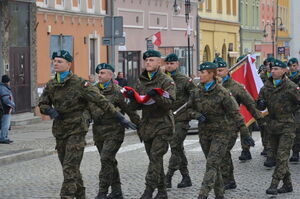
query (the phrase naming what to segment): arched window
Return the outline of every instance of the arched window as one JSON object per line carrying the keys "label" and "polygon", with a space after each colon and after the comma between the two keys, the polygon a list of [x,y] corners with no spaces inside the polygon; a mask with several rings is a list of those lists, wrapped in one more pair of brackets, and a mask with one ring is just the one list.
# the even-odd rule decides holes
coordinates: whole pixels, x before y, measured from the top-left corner
{"label": "arched window", "polygon": [[203,62],[206,62],[211,60],[211,58],[210,49],[208,45],[206,45],[204,49],[203,58]]}

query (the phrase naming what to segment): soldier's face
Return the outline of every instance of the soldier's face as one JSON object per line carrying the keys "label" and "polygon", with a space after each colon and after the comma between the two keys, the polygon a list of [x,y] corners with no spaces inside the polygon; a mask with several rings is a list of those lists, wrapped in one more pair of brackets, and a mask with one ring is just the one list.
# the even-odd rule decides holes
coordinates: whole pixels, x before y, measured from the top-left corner
{"label": "soldier's face", "polygon": [[271,70],[272,75],[273,79],[278,80],[276,79],[281,79],[284,74],[286,71],[286,69],[279,67],[272,67]]}
{"label": "soldier's face", "polygon": [[157,70],[159,67],[161,63],[161,58],[155,57],[150,57],[148,59],[147,57],[144,61],[144,64],[146,71],[150,72],[154,72],[157,71]]}
{"label": "soldier's face", "polygon": [[199,72],[200,82],[203,83],[207,83],[213,80],[213,77],[214,73],[212,72],[208,72],[207,70],[203,70]]}
{"label": "soldier's face", "polygon": [[179,62],[178,61],[175,61],[171,62],[166,62],[165,69],[166,67],[166,71],[171,72],[176,70],[179,66]]}
{"label": "soldier's face", "polygon": [[299,70],[299,65],[296,63],[289,66],[291,72],[295,72]]}
{"label": "soldier's face", "polygon": [[228,68],[218,68],[217,71],[217,76],[223,78],[227,76],[229,72]]}
{"label": "soldier's face", "polygon": [[112,71],[107,69],[104,69],[100,70],[98,75],[99,81],[99,83],[104,83],[110,81],[112,79],[112,75],[113,75]]}
{"label": "soldier's face", "polygon": [[53,62],[55,72],[64,72],[70,70],[71,64],[71,63],[66,60],[62,58],[57,57],[55,58],[54,58],[52,62]]}

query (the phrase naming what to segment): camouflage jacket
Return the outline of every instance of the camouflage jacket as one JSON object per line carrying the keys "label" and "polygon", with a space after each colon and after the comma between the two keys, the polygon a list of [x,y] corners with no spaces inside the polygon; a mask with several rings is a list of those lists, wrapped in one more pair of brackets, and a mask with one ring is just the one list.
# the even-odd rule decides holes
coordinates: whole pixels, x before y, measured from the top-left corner
{"label": "camouflage jacket", "polygon": [[[191,78],[188,77],[181,73],[177,70],[174,75],[171,76],[174,81],[175,81],[176,87],[176,99],[174,102],[172,110],[175,111],[188,101],[190,96],[191,91],[196,88],[196,86],[193,82]],[[189,119],[187,108],[185,108],[181,110],[175,115],[174,114],[175,121],[188,121]]]}
{"label": "camouflage jacket", "polygon": [[264,84],[268,79],[267,73],[268,72],[264,71],[260,73],[260,77]]}
{"label": "camouflage jacket", "polygon": [[84,134],[88,131],[89,123],[88,121],[91,117],[88,109],[89,103],[93,103],[100,107],[102,111],[101,114],[108,111],[113,113],[117,111],[115,109],[104,96],[100,94],[98,89],[95,87],[90,85],[89,82],[83,79],[72,73],[71,73],[65,78],[64,82],[60,83],[56,80],[56,77],[48,82],[40,98],[38,105],[42,114],[46,114],[46,110],[52,106],[60,115],[61,119],[54,119],[52,131],[54,136],[58,139],[63,139],[67,137],[72,134]]}
{"label": "camouflage jacket", "polygon": [[200,84],[197,89],[195,89],[189,101],[188,105],[191,109],[190,116],[195,119],[199,118],[200,113],[205,115],[206,119],[204,123],[199,125],[200,132],[202,131],[214,133],[223,132],[230,134],[232,130],[232,128],[229,121],[234,119],[235,123],[235,127],[237,131],[244,123],[243,117],[239,114],[239,108],[237,103],[232,96],[230,92],[219,84],[215,84],[207,91],[204,90],[204,85]]}
{"label": "camouflage jacket", "polygon": [[266,103],[269,114],[269,120],[270,120],[268,124],[272,132],[276,133],[280,129],[287,125],[295,125],[295,119],[294,114],[298,107],[300,103],[300,96],[299,87],[285,76],[284,76],[281,83],[276,87],[274,87],[273,78],[269,78],[265,83],[264,87],[260,91],[259,95],[258,100],[263,99]]}
{"label": "camouflage jacket", "polygon": [[298,72],[295,76],[291,77],[293,76],[289,76],[289,79],[299,86],[300,86],[300,72]]}
{"label": "camouflage jacket", "polygon": [[256,109],[256,105],[254,100],[252,97],[245,88],[244,85],[241,84],[236,81],[230,77],[229,79],[222,83],[222,86],[229,90],[232,94],[232,95],[236,100],[238,104],[239,105],[243,104],[256,120],[263,118],[262,117],[262,115],[258,109]]}
{"label": "camouflage jacket", "polygon": [[160,88],[169,93],[169,98],[162,96],[158,95],[154,97],[155,103],[150,105],[139,104],[135,101],[130,102],[131,107],[133,110],[142,109],[142,116],[141,121],[139,127],[139,133],[142,139],[146,141],[153,138],[159,134],[172,135],[174,128],[174,120],[173,115],[171,110],[173,105],[173,103],[176,98],[176,90],[174,81],[167,75],[159,70],[150,81],[146,70],[140,76],[136,84],[135,88],[137,92],[141,95],[146,95],[149,90],[156,88]]}

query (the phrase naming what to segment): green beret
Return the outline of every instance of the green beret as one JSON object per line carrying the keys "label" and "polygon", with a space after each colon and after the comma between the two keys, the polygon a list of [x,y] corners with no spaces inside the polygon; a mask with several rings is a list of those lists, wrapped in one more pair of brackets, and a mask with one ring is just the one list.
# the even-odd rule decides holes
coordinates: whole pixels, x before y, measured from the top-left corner
{"label": "green beret", "polygon": [[218,68],[223,68],[227,67],[227,63],[226,62],[223,58],[219,57],[216,57],[213,62],[214,63],[216,64]]}
{"label": "green beret", "polygon": [[287,65],[283,62],[281,60],[275,59],[274,62],[273,68],[274,67],[287,68]]}
{"label": "green beret", "polygon": [[246,55],[242,55],[239,57],[238,58],[236,62],[237,63],[243,59],[243,57],[244,59]]}
{"label": "green beret", "polygon": [[298,64],[299,63],[297,58],[291,58],[288,62],[288,66],[290,66],[294,64]]}
{"label": "green beret", "polygon": [[160,58],[161,57],[161,53],[159,51],[153,50],[149,50],[143,53],[143,60],[147,59],[145,58],[154,57],[159,57]]}
{"label": "green beret", "polygon": [[214,63],[210,62],[205,62],[201,64],[200,64],[198,68],[198,71],[206,70],[211,69],[216,69],[217,67],[218,66]]}
{"label": "green beret", "polygon": [[56,52],[53,52],[52,56],[52,60],[53,59],[57,57],[62,58],[68,61],[68,62],[72,62],[73,60],[73,58],[69,52],[65,50],[60,50]]}
{"label": "green beret", "polygon": [[213,62],[214,63],[216,63],[220,61],[222,62],[226,62],[225,61],[222,57],[216,57]]}
{"label": "green beret", "polygon": [[178,56],[176,54],[172,53],[170,54],[165,58],[165,62],[174,62],[179,61]]}
{"label": "green beret", "polygon": [[275,59],[274,57],[267,57],[269,58],[265,59],[266,62],[270,63],[274,63]]}
{"label": "green beret", "polygon": [[115,72],[115,71],[114,67],[109,64],[104,63],[100,63],[102,64],[97,65],[96,69],[96,73],[99,74],[99,71],[103,69],[107,69],[113,71],[111,72]]}

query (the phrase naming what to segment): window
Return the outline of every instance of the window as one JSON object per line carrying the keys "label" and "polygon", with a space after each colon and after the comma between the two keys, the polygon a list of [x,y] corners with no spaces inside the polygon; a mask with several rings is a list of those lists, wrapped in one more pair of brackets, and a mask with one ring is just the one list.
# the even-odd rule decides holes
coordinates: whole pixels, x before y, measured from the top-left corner
{"label": "window", "polygon": [[222,0],[217,0],[217,11],[218,13],[222,13]]}
{"label": "window", "polygon": [[232,0],[232,8],[233,6],[232,11],[232,13],[235,17],[237,14],[237,9],[236,0]]}
{"label": "window", "polygon": [[226,8],[227,12],[226,11],[227,15],[231,15],[231,0],[227,0],[226,6],[227,10]]}
{"label": "window", "polygon": [[206,11],[211,11],[212,10],[212,6],[211,2],[212,4],[211,0],[207,0],[206,3]]}

